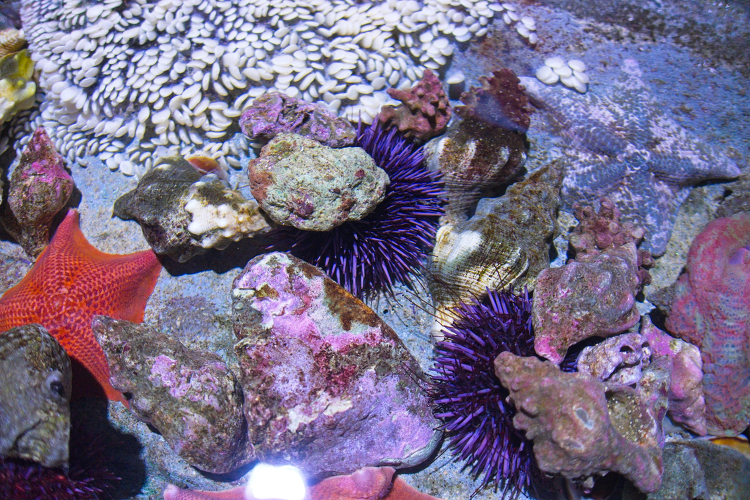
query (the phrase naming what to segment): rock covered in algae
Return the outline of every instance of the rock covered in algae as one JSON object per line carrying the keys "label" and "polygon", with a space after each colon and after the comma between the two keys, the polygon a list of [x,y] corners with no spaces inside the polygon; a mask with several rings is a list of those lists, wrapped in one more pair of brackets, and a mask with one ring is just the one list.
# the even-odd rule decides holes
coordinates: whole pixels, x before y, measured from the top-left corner
{"label": "rock covered in algae", "polygon": [[701,354],[698,348],[693,345],[670,336],[653,325],[651,321],[647,316],[642,316],[641,333],[642,338],[648,345],[654,356],[662,356],[667,357],[672,361],[669,395],[669,407],[668,414],[673,421],[699,435],[707,434],[705,415],[705,401],[702,383],[703,378]]}
{"label": "rock covered in algae", "polygon": [[26,50],[23,50],[0,57],[0,124],[7,121],[20,111],[31,108],[35,102],[36,85],[33,79],[34,65]]}
{"label": "rock covered in algae", "polygon": [[269,141],[279,134],[284,133],[293,133],[321,143],[333,148],[345,147],[354,145],[356,141],[356,132],[354,128],[347,120],[338,117],[321,105],[309,103],[301,99],[294,98],[278,92],[267,92],[254,100],[253,104],[244,109],[239,121],[240,128],[251,140]]}
{"label": "rock covered in algae", "polygon": [[557,364],[563,360],[569,347],[590,337],[609,337],[623,332],[637,324],[640,316],[635,304],[635,296],[639,289],[637,249],[632,242],[581,261],[574,260],[562,267],[542,270],[537,280],[532,311],[532,320],[535,332],[535,351],[541,356]]}
{"label": "rock covered in algae", "polygon": [[106,355],[110,370],[110,381],[115,388],[125,394],[131,409],[139,419],[155,427],[175,452],[194,467],[212,473],[224,473],[232,471],[254,459],[252,451],[247,448],[246,426],[242,409],[243,401],[242,391],[235,376],[217,354],[188,349],[182,343],[156,331],[149,326],[110,318],[106,316],[96,316],[92,323],[93,330]]}
{"label": "rock covered in algae", "polygon": [[594,346],[587,346],[581,351],[576,364],[578,372],[588,374],[601,381],[626,385],[635,385],[641,380],[643,364],[649,364],[651,349],[645,344],[641,335],[637,333],[626,333],[609,338]]}
{"label": "rock covered in algae", "polygon": [[5,228],[21,245],[29,256],[37,257],[49,241],[49,232],[54,217],[65,205],[73,192],[74,182],[64,167],[64,160],[57,152],[43,127],[39,127],[35,131],[21,155],[20,159],[11,176],[9,189],[8,204],[10,210],[3,213],[0,220]]}
{"label": "rock covered in algae", "polygon": [[436,311],[436,321],[433,326],[433,335],[440,339],[443,326],[452,323],[452,309],[460,303],[483,297],[488,289],[502,289],[509,286],[534,288],[537,274],[549,265],[549,247],[556,231],[556,217],[562,173],[558,164],[553,163],[537,171],[527,179],[512,186],[505,195],[499,198],[481,200],[473,217],[467,221],[441,227],[437,234],[428,269],[430,292]]}
{"label": "rock covered in algae", "polygon": [[750,422],[750,212],[741,212],[732,216],[714,220],[693,240],[687,258],[686,271],[677,281],[666,325],[667,331],[700,348],[703,365],[703,384],[706,406],[706,421],[708,433],[715,435],[735,435],[745,430]]}
{"label": "rock covered in algae", "polygon": [[252,194],[262,208],[276,223],[310,231],[328,231],[347,221],[360,220],[372,211],[383,199],[390,180],[386,172],[378,167],[364,149],[357,147],[334,149],[300,135],[283,133],[278,135],[261,149],[260,157],[249,162],[248,173]]}
{"label": "rock covered in algae", "polygon": [[[604,197],[599,200],[600,208],[596,213],[594,207],[577,203],[573,205],[575,215],[579,222],[570,236],[569,243],[574,257],[579,260],[595,256],[608,249],[613,249],[631,242],[638,247],[642,242],[645,234],[645,230],[630,223],[620,221],[621,213],[609,198]],[[648,271],[655,263],[649,252],[638,249],[638,276],[640,288],[651,283],[651,278]]]}
{"label": "rock covered in algae", "polygon": [[160,163],[141,178],[136,188],[120,197],[114,204],[114,214],[123,219],[137,221],[141,226],[145,238],[156,253],[167,255],[182,263],[196,255],[204,253],[211,248],[223,249],[233,241],[266,233],[271,230],[271,224],[260,211],[255,201],[245,199],[239,192],[232,190],[216,176],[211,174],[205,176],[184,158],[175,156],[160,159]]}
{"label": "rock covered in algae", "polygon": [[508,130],[523,133],[527,131],[530,125],[530,117],[532,110],[524,87],[513,71],[507,68],[494,71],[492,77],[479,76],[480,87],[472,87],[468,92],[464,92],[459,99],[465,104],[456,108],[456,113],[464,119],[471,119]]}
{"label": "rock covered in algae", "polygon": [[525,140],[522,134],[471,120],[462,120],[449,128],[447,134],[431,140],[424,146],[425,164],[429,169],[441,173],[448,202],[445,208],[446,214],[441,219],[441,224],[453,224],[465,221],[474,205],[482,196],[491,195],[493,190],[516,177],[520,174],[527,157]]}
{"label": "rock covered in algae", "polygon": [[0,335],[0,455],[37,462],[46,467],[57,467],[68,464],[68,443],[70,431],[70,399],[72,387],[72,375],[70,359],[60,344],[40,324],[31,324],[9,329]]}
{"label": "rock covered in algae", "polygon": [[445,93],[438,77],[430,69],[425,69],[423,78],[409,90],[393,89],[388,89],[388,94],[394,99],[398,100],[403,103],[395,107],[388,105],[382,107],[377,119],[387,127],[394,126],[406,137],[412,137],[420,141],[425,141],[444,132],[452,116],[452,111],[448,97]]}
{"label": "rock covered in algae", "polygon": [[[680,500],[747,499],[750,491],[750,459],[741,453],[728,447],[715,444],[707,440],[675,440],[666,443],[663,452],[664,470],[662,484],[658,491],[648,494],[646,500]],[[643,500],[643,495],[626,483],[623,492],[622,500]]]}
{"label": "rock covered in algae", "polygon": [[234,282],[232,293],[235,332],[242,340],[234,347],[240,363],[250,441],[259,459],[265,462],[294,464],[310,476],[348,474],[362,467],[388,464],[397,468],[414,466],[426,459],[437,445],[441,434],[427,395],[417,382],[422,371],[393,330],[370,309],[315,267],[287,254],[272,253],[253,258]]}
{"label": "rock covered in algae", "polygon": [[561,474],[569,479],[584,480],[584,486],[591,484],[590,477],[612,471],[625,475],[641,492],[651,492],[659,488],[662,470],[661,450],[658,441],[659,428],[653,408],[639,398],[639,394],[630,387],[620,386],[615,390],[608,390],[604,384],[585,374],[561,372],[554,364],[531,357],[519,357],[509,352],[503,352],[495,359],[495,373],[510,393],[508,400],[516,407],[517,413],[513,421],[515,428],[526,431],[526,437],[534,441],[534,455],[541,470],[553,474]]}

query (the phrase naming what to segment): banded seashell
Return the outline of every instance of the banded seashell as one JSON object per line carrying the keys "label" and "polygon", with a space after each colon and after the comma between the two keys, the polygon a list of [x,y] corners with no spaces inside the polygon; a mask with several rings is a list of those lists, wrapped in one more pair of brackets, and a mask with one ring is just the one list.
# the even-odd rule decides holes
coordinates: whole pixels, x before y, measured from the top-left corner
{"label": "banded seashell", "polygon": [[516,243],[516,234],[509,221],[501,219],[492,213],[481,217],[474,217],[462,223],[440,227],[436,237],[436,241],[428,269],[430,291],[435,309],[435,322],[432,328],[432,333],[436,340],[442,340],[444,327],[449,327],[453,323],[452,309],[462,302],[466,302],[473,298],[482,299],[489,289],[499,290],[514,284],[526,271],[529,265],[526,251]]}
{"label": "banded seashell", "polygon": [[18,30],[14,28],[7,28],[0,30],[0,57],[2,57],[19,51],[26,45],[26,41],[23,30]]}

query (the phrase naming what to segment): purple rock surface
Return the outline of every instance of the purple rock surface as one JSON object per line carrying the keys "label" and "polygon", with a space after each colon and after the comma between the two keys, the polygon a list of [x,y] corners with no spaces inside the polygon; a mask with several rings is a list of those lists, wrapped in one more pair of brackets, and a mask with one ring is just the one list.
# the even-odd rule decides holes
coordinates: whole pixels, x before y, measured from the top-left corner
{"label": "purple rock surface", "polygon": [[635,305],[635,296],[639,287],[637,250],[633,242],[579,261],[574,260],[560,268],[550,268],[542,271],[537,281],[532,312],[532,319],[535,332],[535,348],[538,354],[558,364],[562,361],[569,347],[592,336],[609,337],[626,331],[638,322],[640,315]]}
{"label": "purple rock surface", "polygon": [[321,105],[314,104],[276,92],[268,92],[257,98],[244,110],[240,118],[239,124],[244,134],[253,140],[269,141],[281,133],[294,133],[320,142],[330,147],[337,148],[355,145],[356,135],[354,127],[346,120],[338,117]]}
{"label": "purple rock surface", "polygon": [[573,479],[583,480],[584,488],[592,486],[591,477],[613,471],[623,474],[642,492],[652,492],[660,487],[662,469],[660,420],[666,407],[666,390],[663,370],[649,377],[650,385],[639,392],[627,386],[610,388],[587,374],[562,372],[554,364],[531,357],[520,357],[505,351],[495,359],[495,373],[510,393],[508,399],[518,411],[513,421],[515,428],[526,431],[526,438],[534,440],[534,454],[541,470]]}
{"label": "purple rock surface", "polygon": [[272,253],[253,258],[234,282],[232,294],[235,332],[241,340],[235,347],[241,368],[241,382],[245,396],[245,410],[251,443],[259,459],[273,463],[292,463],[310,476],[348,474],[362,467],[388,465],[399,468],[417,465],[429,456],[439,441],[438,421],[433,417],[429,399],[418,383],[422,371],[393,330],[368,307],[314,267],[287,254]]}
{"label": "purple rock surface", "polygon": [[229,473],[254,459],[252,452],[247,446],[246,429],[242,408],[243,396],[235,376],[217,354],[189,349],[178,341],[158,332],[146,325],[117,320],[104,316],[95,316],[92,328],[107,357],[112,385],[128,397],[131,409],[139,419],[152,425],[158,430],[173,450],[194,467],[212,473]]}

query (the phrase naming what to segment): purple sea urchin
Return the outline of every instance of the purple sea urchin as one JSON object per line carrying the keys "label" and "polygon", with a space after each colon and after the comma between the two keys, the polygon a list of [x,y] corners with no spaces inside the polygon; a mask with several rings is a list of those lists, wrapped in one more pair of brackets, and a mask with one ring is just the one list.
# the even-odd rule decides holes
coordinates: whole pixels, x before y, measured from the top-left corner
{"label": "purple sea urchin", "polygon": [[490,290],[484,302],[460,303],[453,311],[457,318],[451,326],[445,329],[445,340],[437,343],[435,363],[432,376],[433,398],[439,409],[435,415],[443,420],[453,454],[463,460],[475,476],[482,476],[482,486],[493,482],[497,485],[504,481],[503,497],[508,492],[511,498],[517,498],[519,494],[537,486],[543,477],[537,466],[532,450],[531,442],[513,427],[512,421],[516,411],[506,400],[508,393],[494,374],[494,360],[500,352],[509,351],[520,356],[535,356],[531,320],[531,302],[526,291],[521,297],[505,291],[498,292]]}
{"label": "purple sea urchin", "polygon": [[114,483],[121,479],[110,471],[107,458],[107,444],[102,436],[92,435],[81,421],[76,421],[71,429],[69,467],[66,472],[61,468],[47,468],[31,462],[0,457],[0,498],[10,500],[37,500],[41,499],[68,500],[104,500],[113,498]]}
{"label": "purple sea urchin", "polygon": [[444,212],[441,206],[444,201],[438,175],[424,168],[422,149],[403,138],[395,128],[386,131],[376,123],[366,128],[360,124],[357,134],[357,145],[363,148],[388,175],[391,182],[384,199],[374,211],[360,221],[349,221],[325,233],[304,231],[289,227],[279,228],[280,242],[272,245],[274,250],[281,250],[283,245],[294,255],[320,268],[354,295],[360,297],[367,290],[388,289],[396,282],[410,283],[410,272],[421,265],[422,260],[433,243],[438,224],[438,219]]}

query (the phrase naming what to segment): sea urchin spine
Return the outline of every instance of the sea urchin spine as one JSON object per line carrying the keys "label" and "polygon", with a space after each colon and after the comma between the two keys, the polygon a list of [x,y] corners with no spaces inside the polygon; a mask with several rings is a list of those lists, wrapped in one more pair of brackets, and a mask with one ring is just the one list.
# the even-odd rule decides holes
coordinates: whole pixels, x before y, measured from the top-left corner
{"label": "sea urchin spine", "polygon": [[360,297],[368,290],[389,290],[395,282],[410,283],[410,273],[421,266],[427,252],[433,245],[439,218],[444,212],[442,208],[444,201],[438,175],[424,168],[422,149],[402,137],[396,129],[385,130],[376,122],[368,127],[358,126],[357,142],[389,176],[391,182],[384,199],[369,215],[359,221],[349,221],[325,233],[303,231],[292,228],[280,228],[281,237],[290,237],[292,243],[288,248],[292,254],[320,268],[354,295]]}
{"label": "sea urchin spine", "polygon": [[498,292],[490,290],[484,302],[460,303],[453,311],[457,319],[451,326],[445,329],[445,340],[437,343],[435,364],[432,375],[434,400],[438,407],[436,416],[444,420],[444,430],[448,432],[449,445],[455,455],[465,462],[475,476],[483,475],[482,486],[493,482],[497,485],[504,480],[504,494],[509,493],[511,498],[517,498],[520,493],[536,486],[543,477],[533,456],[531,443],[511,424],[516,410],[505,401],[508,393],[494,374],[494,359],[502,352],[509,351],[520,356],[535,355],[531,319],[531,302],[526,291],[521,297],[505,291]]}

